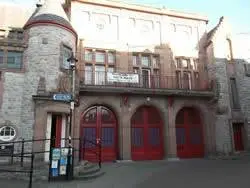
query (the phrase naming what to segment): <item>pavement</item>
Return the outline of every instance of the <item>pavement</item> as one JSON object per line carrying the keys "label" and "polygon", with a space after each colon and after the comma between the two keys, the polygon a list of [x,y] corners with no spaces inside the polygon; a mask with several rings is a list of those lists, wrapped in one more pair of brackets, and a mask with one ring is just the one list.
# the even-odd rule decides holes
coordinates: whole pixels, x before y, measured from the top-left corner
{"label": "pavement", "polygon": [[[165,160],[161,161],[134,162],[118,163],[109,163],[103,164],[103,170],[107,173],[97,179],[88,181],[76,180],[69,182],[54,182],[50,183],[46,182],[33,182],[33,188],[112,188],[164,188],[168,187],[173,188],[220,188],[224,187],[229,188],[250,188],[250,157],[236,160],[218,160],[196,159],[173,161],[169,161]],[[28,188],[28,181],[18,181],[14,180],[0,179],[0,187],[5,188]]]}

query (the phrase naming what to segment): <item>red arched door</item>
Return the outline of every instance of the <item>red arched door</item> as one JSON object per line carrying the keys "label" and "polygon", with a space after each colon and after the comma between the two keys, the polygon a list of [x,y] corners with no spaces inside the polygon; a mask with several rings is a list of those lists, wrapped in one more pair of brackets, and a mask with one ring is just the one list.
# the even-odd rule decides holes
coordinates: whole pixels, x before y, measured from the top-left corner
{"label": "red arched door", "polygon": [[183,158],[195,158],[204,157],[204,149],[203,136],[203,132],[202,125],[199,112],[196,109],[192,108],[185,107],[179,111],[176,117],[176,133],[177,153],[178,157]]}
{"label": "red arched door", "polygon": [[94,161],[98,160],[97,156],[95,152],[99,151],[97,147],[93,144],[89,143],[92,142],[96,143],[98,138],[99,140],[100,138],[102,145],[102,161],[112,161],[117,159],[117,123],[116,118],[113,112],[105,107],[101,106],[95,106],[87,110],[83,117],[82,122],[81,129],[82,127],[82,133],[83,137],[85,137],[87,141],[85,145],[85,149],[84,160]]}
{"label": "red arched door", "polygon": [[145,106],[143,106],[138,109],[132,117],[131,122],[131,154],[132,160],[158,160],[163,159],[164,152],[163,151],[163,123],[159,113],[158,110],[153,107]]}

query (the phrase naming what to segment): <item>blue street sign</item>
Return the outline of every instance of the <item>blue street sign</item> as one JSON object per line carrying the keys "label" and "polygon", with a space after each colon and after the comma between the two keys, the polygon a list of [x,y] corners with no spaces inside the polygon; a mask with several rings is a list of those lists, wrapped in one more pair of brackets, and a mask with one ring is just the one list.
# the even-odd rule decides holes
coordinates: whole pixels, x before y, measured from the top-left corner
{"label": "blue street sign", "polygon": [[54,94],[53,96],[53,100],[64,101],[71,101],[72,97],[72,95],[70,94]]}

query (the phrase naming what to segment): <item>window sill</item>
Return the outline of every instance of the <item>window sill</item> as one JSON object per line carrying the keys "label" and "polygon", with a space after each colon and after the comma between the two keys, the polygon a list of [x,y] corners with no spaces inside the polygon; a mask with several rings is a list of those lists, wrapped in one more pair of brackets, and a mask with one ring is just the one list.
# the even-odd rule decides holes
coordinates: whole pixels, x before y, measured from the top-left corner
{"label": "window sill", "polygon": [[24,73],[25,71],[23,68],[19,69],[15,68],[17,69],[11,68],[1,68],[0,66],[0,71],[4,72],[8,72],[19,73]]}
{"label": "window sill", "polygon": [[233,107],[232,110],[235,111],[241,111],[241,108],[240,107],[236,108],[238,107]]}
{"label": "window sill", "polygon": [[97,62],[94,64],[99,65],[105,65],[105,62]]}

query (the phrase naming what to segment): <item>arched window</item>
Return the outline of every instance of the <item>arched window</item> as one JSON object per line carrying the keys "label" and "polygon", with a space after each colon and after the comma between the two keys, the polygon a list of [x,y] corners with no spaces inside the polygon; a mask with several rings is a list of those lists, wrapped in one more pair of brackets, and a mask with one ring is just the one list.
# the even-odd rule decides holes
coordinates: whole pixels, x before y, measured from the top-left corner
{"label": "arched window", "polygon": [[3,141],[10,141],[14,139],[16,135],[16,130],[11,126],[4,126],[0,128],[0,140]]}

